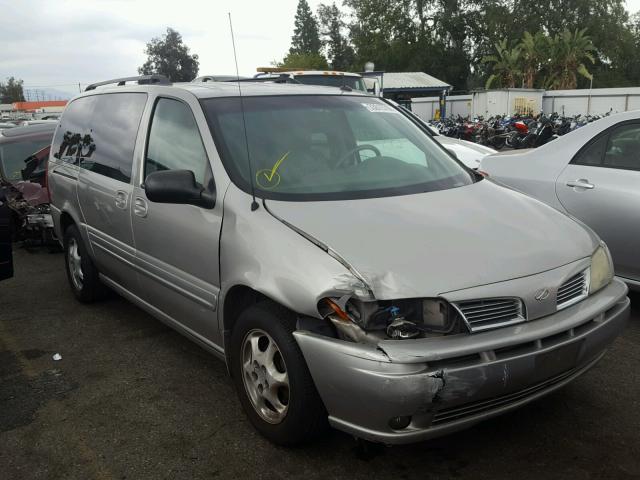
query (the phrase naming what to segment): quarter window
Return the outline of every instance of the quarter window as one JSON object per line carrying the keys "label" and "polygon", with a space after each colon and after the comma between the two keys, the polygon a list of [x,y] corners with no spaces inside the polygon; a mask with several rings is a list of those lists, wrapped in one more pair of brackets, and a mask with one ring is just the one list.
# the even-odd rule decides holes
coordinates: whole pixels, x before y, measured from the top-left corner
{"label": "quarter window", "polygon": [[151,125],[145,162],[145,177],[153,172],[167,170],[189,170],[193,172],[196,180],[200,185],[204,184],[208,165],[208,161],[199,131],[190,107],[182,102],[173,99],[161,98],[156,104]]}
{"label": "quarter window", "polygon": [[53,142],[53,155],[60,160],[77,165],[85,169],[125,183],[130,183],[133,161],[133,156],[138,129],[147,98],[145,93],[112,93],[79,98],[71,103],[64,113]]}
{"label": "quarter window", "polygon": [[572,163],[581,165],[592,166],[602,166],[602,160],[607,143],[608,135],[602,135],[602,136],[582,150],[574,159]]}

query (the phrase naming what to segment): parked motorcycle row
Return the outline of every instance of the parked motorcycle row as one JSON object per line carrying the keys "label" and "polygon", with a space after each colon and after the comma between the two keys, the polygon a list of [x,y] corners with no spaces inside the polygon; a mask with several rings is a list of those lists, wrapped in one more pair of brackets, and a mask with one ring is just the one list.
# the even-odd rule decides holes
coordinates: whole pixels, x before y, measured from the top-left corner
{"label": "parked motorcycle row", "polygon": [[501,115],[493,116],[485,120],[482,116],[472,120],[459,116],[436,121],[432,120],[429,124],[437,129],[442,135],[474,142],[483,145],[499,150],[506,146],[513,149],[535,148],[599,119],[608,116],[611,112],[604,115],[585,115],[565,116],[555,113],[548,116],[543,114],[534,116],[517,114],[512,116]]}

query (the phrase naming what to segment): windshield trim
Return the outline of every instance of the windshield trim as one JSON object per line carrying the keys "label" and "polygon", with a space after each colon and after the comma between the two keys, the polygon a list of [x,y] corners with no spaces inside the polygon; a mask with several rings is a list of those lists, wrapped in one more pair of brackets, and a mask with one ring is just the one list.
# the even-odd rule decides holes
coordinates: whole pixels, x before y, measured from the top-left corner
{"label": "windshield trim", "polygon": [[[256,185],[248,181],[232,166],[233,162],[229,159],[230,153],[225,143],[216,119],[210,114],[205,102],[218,100],[218,98],[226,100],[233,98],[241,100],[252,98],[294,97],[298,95],[282,94],[273,95],[253,95],[249,97],[237,95],[233,96],[200,98],[199,102],[203,111],[219,157],[228,176],[235,186],[250,195],[255,192],[257,198],[292,202],[349,200],[392,197],[432,192],[462,187],[468,185],[450,186],[451,178],[435,180],[406,186],[362,190],[315,193],[289,193],[269,191],[261,189]],[[470,184],[476,183],[484,178],[466,166],[427,132],[425,126],[382,97],[374,97],[395,109],[416,126],[436,145],[469,176]],[[331,96],[336,97],[345,96],[359,98],[372,98],[372,95],[355,94],[342,94],[320,94],[312,96]],[[448,183],[446,187],[438,188],[438,184]],[[252,164],[251,171],[255,170]]]}

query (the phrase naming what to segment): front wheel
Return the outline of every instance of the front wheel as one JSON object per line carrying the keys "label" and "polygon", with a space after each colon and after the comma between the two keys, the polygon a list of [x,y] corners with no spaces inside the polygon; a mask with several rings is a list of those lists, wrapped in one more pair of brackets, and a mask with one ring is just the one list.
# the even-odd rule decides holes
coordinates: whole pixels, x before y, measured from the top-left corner
{"label": "front wheel", "polygon": [[287,310],[274,304],[263,302],[247,308],[240,316],[231,336],[230,346],[231,373],[243,407],[250,421],[261,434],[274,443],[282,445],[293,445],[309,442],[325,431],[327,423],[327,415],[323,404],[317,392],[303,356],[292,334],[295,327],[295,316]]}

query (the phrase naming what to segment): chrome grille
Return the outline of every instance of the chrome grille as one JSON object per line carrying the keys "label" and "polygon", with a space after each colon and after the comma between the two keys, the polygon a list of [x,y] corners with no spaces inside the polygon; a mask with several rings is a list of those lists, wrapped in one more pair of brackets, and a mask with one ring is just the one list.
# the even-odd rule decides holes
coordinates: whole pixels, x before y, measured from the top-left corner
{"label": "chrome grille", "polygon": [[587,296],[588,294],[587,269],[566,280],[558,289],[556,302],[558,310],[565,308],[573,304],[578,302]]}
{"label": "chrome grille", "polygon": [[519,323],[525,320],[524,310],[522,301],[517,298],[494,298],[492,299],[482,299],[458,302],[454,303],[469,328],[472,332],[476,332],[504,326]]}

